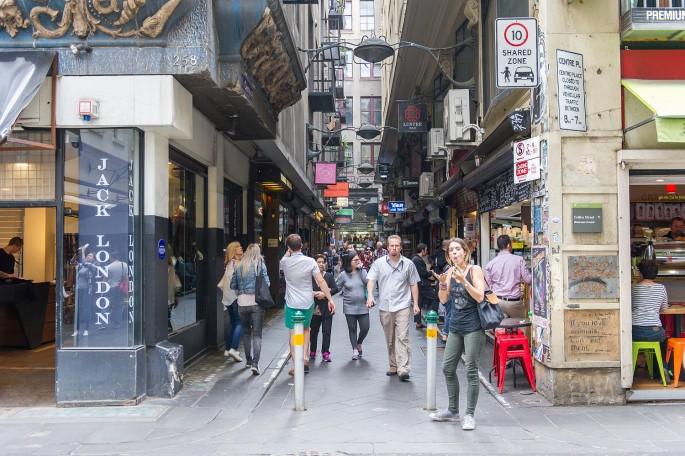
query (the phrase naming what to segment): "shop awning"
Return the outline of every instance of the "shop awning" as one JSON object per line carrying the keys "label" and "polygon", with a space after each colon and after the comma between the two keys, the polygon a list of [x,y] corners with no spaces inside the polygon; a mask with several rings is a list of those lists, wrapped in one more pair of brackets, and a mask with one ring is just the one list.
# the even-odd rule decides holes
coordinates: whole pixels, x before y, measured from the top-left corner
{"label": "shop awning", "polygon": [[0,144],[11,134],[11,128],[22,111],[31,101],[42,85],[55,55],[54,51],[5,51],[0,53],[0,94]]}
{"label": "shop awning", "polygon": [[657,139],[659,143],[667,142],[674,143],[685,143],[685,106],[682,102],[685,97],[685,81],[669,80],[654,80],[622,79],[622,85],[644,105],[653,115],[634,124],[627,126],[624,133],[651,122],[655,121]]}

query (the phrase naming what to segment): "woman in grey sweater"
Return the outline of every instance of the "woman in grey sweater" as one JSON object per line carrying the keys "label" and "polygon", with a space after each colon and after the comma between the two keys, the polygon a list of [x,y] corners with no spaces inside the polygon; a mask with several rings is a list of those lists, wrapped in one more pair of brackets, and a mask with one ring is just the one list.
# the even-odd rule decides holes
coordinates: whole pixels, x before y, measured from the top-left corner
{"label": "woman in grey sweater", "polygon": [[358,256],[352,249],[342,254],[342,270],[336,281],[337,286],[343,296],[343,312],[345,315],[348,327],[350,341],[353,349],[352,359],[356,360],[362,357],[362,343],[369,330],[369,310],[366,305],[366,297],[365,293],[367,281],[367,275]]}

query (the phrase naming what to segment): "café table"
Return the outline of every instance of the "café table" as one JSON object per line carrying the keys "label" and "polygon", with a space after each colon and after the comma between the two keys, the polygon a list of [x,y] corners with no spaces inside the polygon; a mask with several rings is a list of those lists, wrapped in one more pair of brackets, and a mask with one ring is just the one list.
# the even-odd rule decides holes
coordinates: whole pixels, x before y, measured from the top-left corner
{"label": "caf\u00e9 table", "polygon": [[677,302],[669,302],[669,308],[659,314],[664,315],[674,315],[674,337],[681,337],[682,331],[682,319],[685,314],[685,303]]}

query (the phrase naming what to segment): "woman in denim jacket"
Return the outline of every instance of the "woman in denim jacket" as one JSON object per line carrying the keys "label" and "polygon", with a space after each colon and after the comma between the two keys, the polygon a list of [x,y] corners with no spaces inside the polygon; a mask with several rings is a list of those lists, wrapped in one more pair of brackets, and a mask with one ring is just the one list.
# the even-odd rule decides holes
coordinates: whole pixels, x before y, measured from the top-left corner
{"label": "woman in denim jacket", "polygon": [[237,291],[238,312],[243,326],[243,342],[246,359],[246,367],[251,368],[253,375],[259,375],[260,371],[258,365],[260,356],[262,339],[262,329],[264,317],[264,309],[255,302],[256,275],[260,274],[268,286],[270,283],[265,264],[260,254],[260,248],[258,244],[250,244],[245,251],[240,264],[236,267],[231,280],[230,288]]}

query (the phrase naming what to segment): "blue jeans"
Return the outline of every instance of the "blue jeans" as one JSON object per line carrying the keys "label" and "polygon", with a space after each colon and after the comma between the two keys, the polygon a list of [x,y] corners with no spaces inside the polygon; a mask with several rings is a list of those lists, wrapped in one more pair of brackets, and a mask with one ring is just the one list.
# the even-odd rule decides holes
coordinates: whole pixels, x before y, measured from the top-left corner
{"label": "blue jeans", "polygon": [[[665,357],[667,349],[667,338],[663,327],[659,326],[640,326],[632,325],[632,341],[656,341],[660,342],[660,349],[662,357],[665,363]],[[667,366],[671,369],[673,368],[673,356]]]}
{"label": "blue jeans", "polygon": [[264,316],[264,309],[260,306],[255,304],[250,306],[238,306],[238,312],[242,323],[244,336],[243,343],[245,352],[246,362],[252,364],[258,364],[260,357],[262,341],[262,331]]}
{"label": "blue jeans", "polygon": [[243,327],[238,311],[237,299],[232,304],[226,307],[230,321],[226,327],[225,337],[226,335],[226,350],[231,349],[237,350],[243,333]]}
{"label": "blue jeans", "polygon": [[480,355],[485,342],[485,334],[483,329],[468,333],[460,333],[450,332],[447,341],[443,358],[443,373],[445,377],[449,401],[449,410],[455,414],[459,414],[459,395],[460,389],[456,371],[459,361],[464,353],[467,382],[467,402],[465,415],[474,415],[480,388],[478,369]]}

